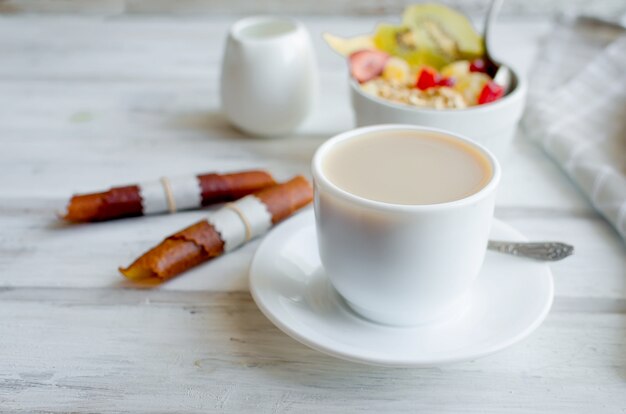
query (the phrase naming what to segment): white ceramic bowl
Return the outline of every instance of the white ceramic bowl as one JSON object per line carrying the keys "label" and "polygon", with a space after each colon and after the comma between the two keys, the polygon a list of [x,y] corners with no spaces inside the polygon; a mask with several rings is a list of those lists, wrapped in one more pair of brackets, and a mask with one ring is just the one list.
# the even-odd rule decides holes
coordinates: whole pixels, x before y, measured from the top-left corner
{"label": "white ceramic bowl", "polygon": [[513,71],[513,89],[506,96],[495,102],[463,109],[425,109],[391,102],[371,95],[362,90],[358,83],[352,79],[350,81],[352,105],[355,113],[357,127],[381,124],[408,124],[438,128],[468,137],[483,145],[493,152],[500,159],[505,158],[524,109],[527,89],[526,81],[517,72]]}

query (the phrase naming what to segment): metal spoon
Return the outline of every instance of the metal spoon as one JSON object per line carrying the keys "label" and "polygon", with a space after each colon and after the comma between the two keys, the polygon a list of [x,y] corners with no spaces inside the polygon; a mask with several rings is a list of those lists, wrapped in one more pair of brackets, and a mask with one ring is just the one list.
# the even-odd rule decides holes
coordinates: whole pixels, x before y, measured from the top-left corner
{"label": "metal spoon", "polygon": [[511,69],[495,60],[490,52],[489,44],[491,39],[490,32],[504,0],[492,0],[485,20],[483,34],[484,47],[485,51],[484,57],[486,66],[493,77],[495,83],[501,86],[504,90],[505,95],[510,91],[513,81],[513,75]]}
{"label": "metal spoon", "polygon": [[488,249],[502,253],[518,256],[531,258],[544,261],[556,261],[561,260],[573,254],[574,250],[574,246],[559,242],[519,242],[497,241],[490,240],[488,243]]}

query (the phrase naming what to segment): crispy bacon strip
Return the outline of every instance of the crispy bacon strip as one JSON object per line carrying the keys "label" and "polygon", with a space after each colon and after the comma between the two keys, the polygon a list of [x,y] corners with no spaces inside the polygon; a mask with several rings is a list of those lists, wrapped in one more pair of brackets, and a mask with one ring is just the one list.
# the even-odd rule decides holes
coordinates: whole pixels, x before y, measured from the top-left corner
{"label": "crispy bacon strip", "polygon": [[[160,281],[165,281],[197,265],[220,255],[224,252],[224,243],[219,234],[206,219],[200,221],[185,229],[168,237],[158,245],[145,253],[136,260],[128,267],[119,269],[122,274],[132,280],[158,279]],[[299,209],[310,203],[313,197],[313,191],[308,181],[303,176],[298,176],[287,182],[267,188],[254,194],[259,200],[265,204],[272,217],[272,223],[274,224],[286,218]]]}
{"label": "crispy bacon strip", "polygon": [[[143,215],[143,210],[140,187],[136,185],[121,187],[116,187],[104,192],[79,195],[74,195],[69,202],[64,219],[73,222],[96,222],[128,217],[134,217]],[[255,170],[226,174],[203,174],[197,176],[202,203],[197,208],[221,202],[232,201],[259,190],[276,184],[272,176],[268,172]]]}

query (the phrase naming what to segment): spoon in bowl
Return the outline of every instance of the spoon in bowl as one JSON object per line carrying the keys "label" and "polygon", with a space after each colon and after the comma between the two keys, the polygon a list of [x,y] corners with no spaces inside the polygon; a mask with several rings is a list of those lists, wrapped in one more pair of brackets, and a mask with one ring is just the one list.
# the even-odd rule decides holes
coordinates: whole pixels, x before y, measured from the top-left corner
{"label": "spoon in bowl", "polygon": [[491,36],[490,33],[504,0],[492,0],[485,20],[483,32],[484,52],[485,65],[488,69],[490,75],[492,75],[494,82],[504,89],[504,94],[509,93],[513,81],[513,77],[511,69],[505,65],[495,60],[491,54],[489,45]]}

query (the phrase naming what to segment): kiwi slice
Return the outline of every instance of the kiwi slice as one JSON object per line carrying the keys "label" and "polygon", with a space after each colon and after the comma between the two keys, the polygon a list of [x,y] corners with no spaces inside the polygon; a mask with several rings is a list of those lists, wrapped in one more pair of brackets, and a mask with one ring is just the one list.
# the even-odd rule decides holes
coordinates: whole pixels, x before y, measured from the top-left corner
{"label": "kiwi slice", "polygon": [[482,37],[476,32],[471,23],[465,16],[457,11],[440,4],[429,3],[407,6],[403,15],[403,26],[411,28],[418,43],[429,49],[448,63],[462,59],[470,60],[480,57],[484,54],[484,45]]}
{"label": "kiwi slice", "polygon": [[393,56],[399,57],[405,60],[412,66],[427,65],[437,67],[444,66],[447,62],[438,52],[425,41],[415,36],[415,32],[409,26],[399,26],[388,24],[379,24],[376,29],[373,39],[374,45],[379,49]]}

